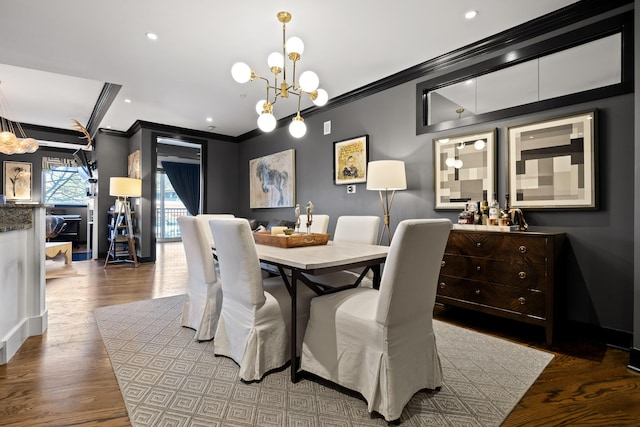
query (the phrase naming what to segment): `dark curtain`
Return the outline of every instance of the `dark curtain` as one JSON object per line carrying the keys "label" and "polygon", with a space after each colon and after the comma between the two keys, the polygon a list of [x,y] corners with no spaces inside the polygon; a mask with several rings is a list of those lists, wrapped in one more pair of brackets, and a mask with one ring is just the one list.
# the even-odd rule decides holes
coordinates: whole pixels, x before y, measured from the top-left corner
{"label": "dark curtain", "polygon": [[175,190],[177,195],[188,210],[189,214],[194,216],[198,214],[200,201],[200,185],[199,164],[178,163],[161,161],[162,165],[170,182]]}

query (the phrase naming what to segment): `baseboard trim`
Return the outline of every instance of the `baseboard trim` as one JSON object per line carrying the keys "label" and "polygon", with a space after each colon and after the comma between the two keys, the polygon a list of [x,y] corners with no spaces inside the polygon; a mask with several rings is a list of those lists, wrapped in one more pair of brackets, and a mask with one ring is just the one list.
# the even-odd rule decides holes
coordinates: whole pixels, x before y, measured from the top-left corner
{"label": "baseboard trim", "polygon": [[634,347],[630,349],[630,355],[628,368],[640,373],[640,348],[636,348]]}
{"label": "baseboard trim", "polygon": [[603,327],[601,326],[582,323],[574,321],[566,322],[562,327],[562,335],[578,337],[584,341],[593,342],[606,345],[628,351],[632,347],[633,341],[633,333]]}
{"label": "baseboard trim", "polygon": [[15,327],[12,331],[8,333],[0,343],[0,365],[8,363],[10,360],[17,352],[23,344],[30,336],[41,335],[47,329],[48,323],[48,312],[46,309],[41,315],[23,319],[21,323]]}

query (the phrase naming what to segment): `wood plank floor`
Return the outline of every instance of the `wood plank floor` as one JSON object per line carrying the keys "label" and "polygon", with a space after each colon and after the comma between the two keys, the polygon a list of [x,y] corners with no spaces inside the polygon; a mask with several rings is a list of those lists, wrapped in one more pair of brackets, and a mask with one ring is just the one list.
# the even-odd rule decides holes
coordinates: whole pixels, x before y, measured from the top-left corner
{"label": "wood plank floor", "polygon": [[[129,426],[130,422],[112,369],[93,316],[93,309],[97,307],[175,295],[184,293],[187,275],[181,243],[158,244],[158,262],[142,264],[137,269],[130,265],[111,265],[103,269],[104,260],[73,262],[70,268],[59,267],[64,261],[46,261],[56,278],[48,279],[46,288],[49,313],[49,327],[44,335],[29,338],[9,363],[0,366],[0,426]],[[510,426],[640,426],[640,375],[626,368],[630,354],[625,351],[569,339],[561,338],[552,351],[556,356],[503,424]],[[434,317],[550,352],[542,343],[545,338],[541,329],[457,310],[447,310],[437,306]]]}

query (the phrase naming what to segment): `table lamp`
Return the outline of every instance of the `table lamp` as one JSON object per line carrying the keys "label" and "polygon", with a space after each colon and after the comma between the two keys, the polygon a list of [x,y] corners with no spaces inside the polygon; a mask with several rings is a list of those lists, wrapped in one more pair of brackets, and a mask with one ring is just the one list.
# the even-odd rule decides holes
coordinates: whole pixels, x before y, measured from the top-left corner
{"label": "table lamp", "polygon": [[[368,163],[367,172],[367,181],[366,190],[378,190],[382,206],[384,217],[384,227],[378,244],[381,244],[385,231],[388,235],[388,243],[391,244],[390,217],[390,211],[396,190],[405,190],[407,187],[406,182],[405,165],[403,161],[395,160],[382,160],[378,161],[372,161]],[[389,191],[391,191],[391,195],[389,198]]]}

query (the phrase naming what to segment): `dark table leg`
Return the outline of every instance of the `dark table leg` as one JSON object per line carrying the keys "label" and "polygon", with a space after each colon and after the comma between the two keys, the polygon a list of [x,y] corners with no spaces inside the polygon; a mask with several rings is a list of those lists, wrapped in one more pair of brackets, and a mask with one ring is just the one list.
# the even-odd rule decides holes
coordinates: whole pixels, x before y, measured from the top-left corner
{"label": "dark table leg", "polygon": [[371,266],[371,268],[373,272],[373,288],[375,289],[379,289],[381,280],[381,271],[380,264],[376,264]]}

